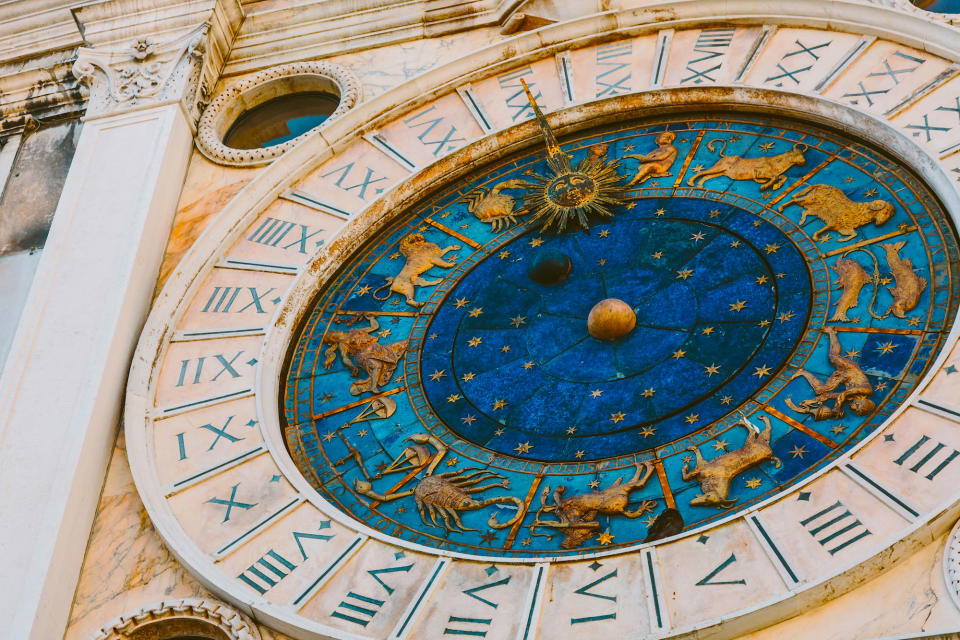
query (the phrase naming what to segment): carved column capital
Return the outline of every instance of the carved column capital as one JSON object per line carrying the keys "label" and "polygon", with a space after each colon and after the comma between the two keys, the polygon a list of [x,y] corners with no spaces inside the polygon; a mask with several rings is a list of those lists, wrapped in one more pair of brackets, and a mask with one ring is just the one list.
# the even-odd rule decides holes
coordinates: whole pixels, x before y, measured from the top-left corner
{"label": "carved column capital", "polygon": [[203,23],[181,38],[158,43],[146,36],[119,50],[79,48],[72,72],[89,93],[87,116],[104,115],[147,104],[181,99],[194,124],[199,117],[201,100],[204,92],[201,80],[201,71],[210,27],[210,23]]}

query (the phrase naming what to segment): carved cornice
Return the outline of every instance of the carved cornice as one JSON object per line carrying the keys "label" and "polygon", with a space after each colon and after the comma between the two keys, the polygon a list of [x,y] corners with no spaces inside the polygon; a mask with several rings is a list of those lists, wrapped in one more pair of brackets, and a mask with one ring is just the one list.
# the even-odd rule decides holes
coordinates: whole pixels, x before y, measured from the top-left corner
{"label": "carved cornice", "polygon": [[181,38],[157,44],[148,37],[140,38],[122,50],[106,50],[83,48],[79,49],[72,73],[89,89],[87,117],[97,116],[147,104],[181,100],[194,122],[198,119],[201,108],[198,103],[202,99],[201,72],[210,27],[210,23],[204,23]]}
{"label": "carved cornice", "polygon": [[255,624],[237,611],[221,603],[212,600],[190,599],[181,599],[161,602],[140,608],[115,619],[100,629],[90,640],[126,640],[146,626],[163,622],[172,626],[180,623],[193,621],[213,627],[222,632],[231,640],[260,640],[261,636]]}

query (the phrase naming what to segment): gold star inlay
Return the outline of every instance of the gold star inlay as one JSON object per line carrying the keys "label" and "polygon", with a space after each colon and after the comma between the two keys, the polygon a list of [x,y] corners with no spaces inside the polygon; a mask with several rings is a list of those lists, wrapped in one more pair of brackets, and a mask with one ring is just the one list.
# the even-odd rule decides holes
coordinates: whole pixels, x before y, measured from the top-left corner
{"label": "gold star inlay", "polygon": [[892,340],[878,346],[877,349],[882,354],[886,354],[892,352],[898,345],[893,344]]}
{"label": "gold star inlay", "polygon": [[585,451],[581,450],[577,450],[579,451],[576,451],[575,456],[577,459],[581,459],[585,454]]}
{"label": "gold star inlay", "polygon": [[595,539],[602,545],[607,545],[611,544],[614,536],[611,533],[610,535],[609,530],[601,534]]}
{"label": "gold star inlay", "polygon": [[473,309],[468,313],[468,317],[475,318],[479,316],[482,315],[483,311],[482,307],[477,307]]}
{"label": "gold star inlay", "polygon": [[469,300],[465,298],[458,298],[455,302],[454,304],[455,308],[459,309],[469,304]]}
{"label": "gold star inlay", "polygon": [[719,374],[719,366],[714,364],[705,367],[705,372],[708,376],[712,376],[714,374]]}
{"label": "gold star inlay", "polygon": [[649,388],[647,389],[646,389],[641,393],[642,397],[647,398],[654,397],[652,396],[656,393],[654,388]]}
{"label": "gold star inlay", "polygon": [[538,237],[533,239],[529,242],[529,246],[530,246],[535,248],[540,246],[544,243],[543,239]]}
{"label": "gold star inlay", "polygon": [[526,324],[526,318],[523,316],[516,316],[518,317],[511,318],[510,322],[513,327],[518,328],[522,325]]}
{"label": "gold star inlay", "polygon": [[333,432],[328,432],[322,436],[324,441],[329,441],[333,439],[334,439],[335,435]]}
{"label": "gold star inlay", "polygon": [[689,424],[693,424],[699,421],[699,414],[693,414],[693,413],[685,417],[685,422]]}
{"label": "gold star inlay", "polygon": [[701,330],[701,334],[704,335],[712,335],[715,329],[714,327],[710,326],[711,327],[706,327]]}
{"label": "gold star inlay", "polygon": [[677,271],[677,279],[685,280],[692,276],[694,270],[690,269],[685,269]]}
{"label": "gold star inlay", "polygon": [[645,438],[652,436],[655,434],[656,429],[648,426],[643,428],[639,433]]}
{"label": "gold star inlay", "polygon": [[768,366],[764,365],[765,366],[755,368],[755,373],[751,374],[756,376],[761,377],[765,376],[769,374],[771,370]]}
{"label": "gold star inlay", "polygon": [[450,403],[454,403],[461,399],[463,397],[459,394],[453,394],[447,397],[447,402]]}
{"label": "gold star inlay", "polygon": [[802,458],[805,453],[807,453],[805,446],[796,445],[789,453],[791,453],[793,458]]}
{"label": "gold star inlay", "polygon": [[607,229],[603,230],[597,235],[601,238],[605,238],[609,236],[609,230],[605,230]]}
{"label": "gold star inlay", "polygon": [[509,403],[504,399],[497,399],[493,402],[492,407],[494,411],[499,410],[503,408]]}
{"label": "gold star inlay", "polygon": [[475,375],[475,373],[471,372],[467,372],[469,373],[464,374],[461,378],[463,382],[468,382],[474,379]]}
{"label": "gold star inlay", "polygon": [[743,300],[738,300],[737,302],[729,305],[731,311],[738,312],[742,311],[746,306],[747,302]]}
{"label": "gold star inlay", "polygon": [[370,292],[371,288],[370,286],[364,286],[360,287],[357,291],[357,296],[361,296],[365,295]]}
{"label": "gold star inlay", "polygon": [[478,337],[473,337],[468,341],[468,345],[471,347],[475,347],[479,346],[482,342],[482,338]]}
{"label": "gold star inlay", "polygon": [[755,477],[747,480],[745,482],[746,487],[751,489],[759,487],[761,484],[761,479]]}
{"label": "gold star inlay", "polygon": [[725,451],[727,446],[730,444],[724,440],[718,440],[713,443],[713,447],[718,451]]}
{"label": "gold star inlay", "polygon": [[706,235],[702,232],[698,232],[698,233],[692,235],[690,239],[695,242],[699,242],[699,241],[704,239]]}
{"label": "gold star inlay", "polygon": [[447,375],[446,374],[445,370],[435,370],[430,376],[431,381],[438,381]]}
{"label": "gold star inlay", "polygon": [[673,358],[678,360],[686,355],[686,354],[685,350],[679,349],[672,353]]}
{"label": "gold star inlay", "polygon": [[514,450],[515,452],[523,454],[524,453],[528,453],[533,447],[528,441],[523,443],[518,443]]}
{"label": "gold star inlay", "polygon": [[755,280],[755,283],[759,285],[764,284],[768,281],[768,277],[764,275],[760,275],[762,276],[758,276]]}
{"label": "gold star inlay", "polygon": [[461,422],[465,424],[470,425],[476,420],[476,416],[471,414],[461,418]]}
{"label": "gold star inlay", "polygon": [[590,392],[591,397],[594,398],[599,398],[603,393],[603,391],[599,389],[595,389]]}
{"label": "gold star inlay", "polygon": [[615,422],[613,423],[618,423],[624,420],[626,416],[626,414],[622,412],[616,412],[618,413],[611,414],[610,421]]}

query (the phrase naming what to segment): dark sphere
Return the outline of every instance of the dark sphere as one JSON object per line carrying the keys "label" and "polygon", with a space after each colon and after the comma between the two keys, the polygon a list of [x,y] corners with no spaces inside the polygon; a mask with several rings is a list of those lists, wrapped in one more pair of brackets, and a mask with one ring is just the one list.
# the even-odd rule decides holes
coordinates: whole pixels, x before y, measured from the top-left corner
{"label": "dark sphere", "polygon": [[567,255],[556,249],[546,249],[539,252],[534,258],[528,270],[528,275],[533,281],[543,285],[557,284],[565,279],[571,271],[572,263]]}

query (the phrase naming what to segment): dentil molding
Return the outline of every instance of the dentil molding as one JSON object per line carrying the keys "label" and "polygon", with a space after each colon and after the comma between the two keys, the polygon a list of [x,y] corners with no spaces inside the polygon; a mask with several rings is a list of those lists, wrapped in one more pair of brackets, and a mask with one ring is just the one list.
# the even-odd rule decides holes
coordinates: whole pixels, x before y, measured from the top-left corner
{"label": "dentil molding", "polygon": [[[204,630],[217,631],[230,640],[262,640],[255,624],[248,618],[234,609],[216,601],[191,598],[165,601],[142,607],[114,619],[92,636],[89,640],[127,640],[149,625],[161,623],[187,631],[192,623],[194,630],[199,626]],[[177,632],[173,635],[181,635]]]}

